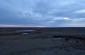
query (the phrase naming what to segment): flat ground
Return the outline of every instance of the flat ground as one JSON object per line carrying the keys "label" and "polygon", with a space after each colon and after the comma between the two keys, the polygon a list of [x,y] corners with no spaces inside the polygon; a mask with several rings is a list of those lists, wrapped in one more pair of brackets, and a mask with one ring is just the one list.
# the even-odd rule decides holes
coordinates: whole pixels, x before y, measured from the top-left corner
{"label": "flat ground", "polygon": [[84,40],[80,40],[74,39],[76,40],[73,39],[67,40],[60,38],[52,38],[47,34],[26,34],[22,35],[16,35],[4,36],[0,36],[0,55],[85,55],[85,41]]}

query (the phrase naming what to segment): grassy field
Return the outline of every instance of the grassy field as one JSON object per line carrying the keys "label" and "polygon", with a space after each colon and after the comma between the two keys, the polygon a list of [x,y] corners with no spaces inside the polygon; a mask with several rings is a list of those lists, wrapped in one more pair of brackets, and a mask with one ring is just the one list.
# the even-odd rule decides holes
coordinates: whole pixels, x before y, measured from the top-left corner
{"label": "grassy field", "polygon": [[[44,31],[40,31],[38,30],[40,32],[33,32],[26,34],[18,33],[20,34],[15,34],[15,32],[9,32],[11,31],[3,33],[7,35],[0,35],[0,55],[85,55],[85,40],[79,39],[78,38],[78,37],[82,37],[83,39],[85,36],[84,31],[78,32],[78,28],[75,32],[75,30],[71,31],[62,31],[64,30],[58,31],[60,30],[56,31],[50,31],[52,30],[48,31],[50,30],[47,31],[46,28]],[[68,36],[73,37],[68,40],[65,39],[68,37],[70,37]],[[73,38],[76,37],[77,37],[77,38]],[[11,33],[13,34],[10,34]]]}

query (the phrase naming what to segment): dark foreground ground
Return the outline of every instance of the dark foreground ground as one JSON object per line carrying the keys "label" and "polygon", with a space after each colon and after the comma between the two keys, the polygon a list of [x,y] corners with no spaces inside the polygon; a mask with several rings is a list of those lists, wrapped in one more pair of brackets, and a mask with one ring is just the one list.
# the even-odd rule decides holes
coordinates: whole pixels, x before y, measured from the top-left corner
{"label": "dark foreground ground", "polygon": [[[21,33],[23,32],[16,34],[15,33],[17,32],[14,32],[14,29],[11,29],[12,30],[11,32],[9,31],[10,29],[8,29],[4,28],[6,29],[1,29],[1,34],[2,34],[4,35],[0,35],[0,55],[85,55],[85,40],[83,39],[85,37],[84,30],[85,28],[81,29],[82,28],[76,29],[77,28],[73,29],[68,29],[70,28],[66,29],[68,28],[64,29],[66,28],[62,29],[58,29],[54,30],[55,29],[48,29],[50,30],[46,29],[41,30],[43,29],[36,29],[40,32],[34,32],[26,34]],[[68,38],[66,37],[70,37],[69,36],[73,38]],[[76,38],[74,38],[75,36]],[[77,38],[78,36],[79,38]],[[82,38],[80,38],[81,36]],[[5,31],[7,32],[4,32]],[[12,34],[9,34],[10,33]]]}

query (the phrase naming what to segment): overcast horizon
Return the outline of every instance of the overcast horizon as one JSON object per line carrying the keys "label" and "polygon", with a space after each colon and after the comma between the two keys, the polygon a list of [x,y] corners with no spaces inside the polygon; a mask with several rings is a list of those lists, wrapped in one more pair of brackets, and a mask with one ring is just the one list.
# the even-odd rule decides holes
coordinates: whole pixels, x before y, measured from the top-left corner
{"label": "overcast horizon", "polygon": [[85,0],[0,0],[0,27],[16,27],[14,26],[19,27],[23,27],[21,26],[26,27],[85,27],[84,23],[85,25]]}

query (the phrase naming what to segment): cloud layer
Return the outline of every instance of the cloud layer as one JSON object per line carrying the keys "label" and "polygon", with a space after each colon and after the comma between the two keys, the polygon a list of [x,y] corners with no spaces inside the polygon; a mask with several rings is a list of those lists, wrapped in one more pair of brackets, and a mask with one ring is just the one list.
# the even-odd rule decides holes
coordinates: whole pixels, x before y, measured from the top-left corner
{"label": "cloud layer", "polygon": [[56,27],[85,27],[84,23],[85,25],[85,1],[83,0],[1,0],[0,3],[0,24],[16,25],[21,25],[30,26],[28,25],[35,26],[41,26]]}

